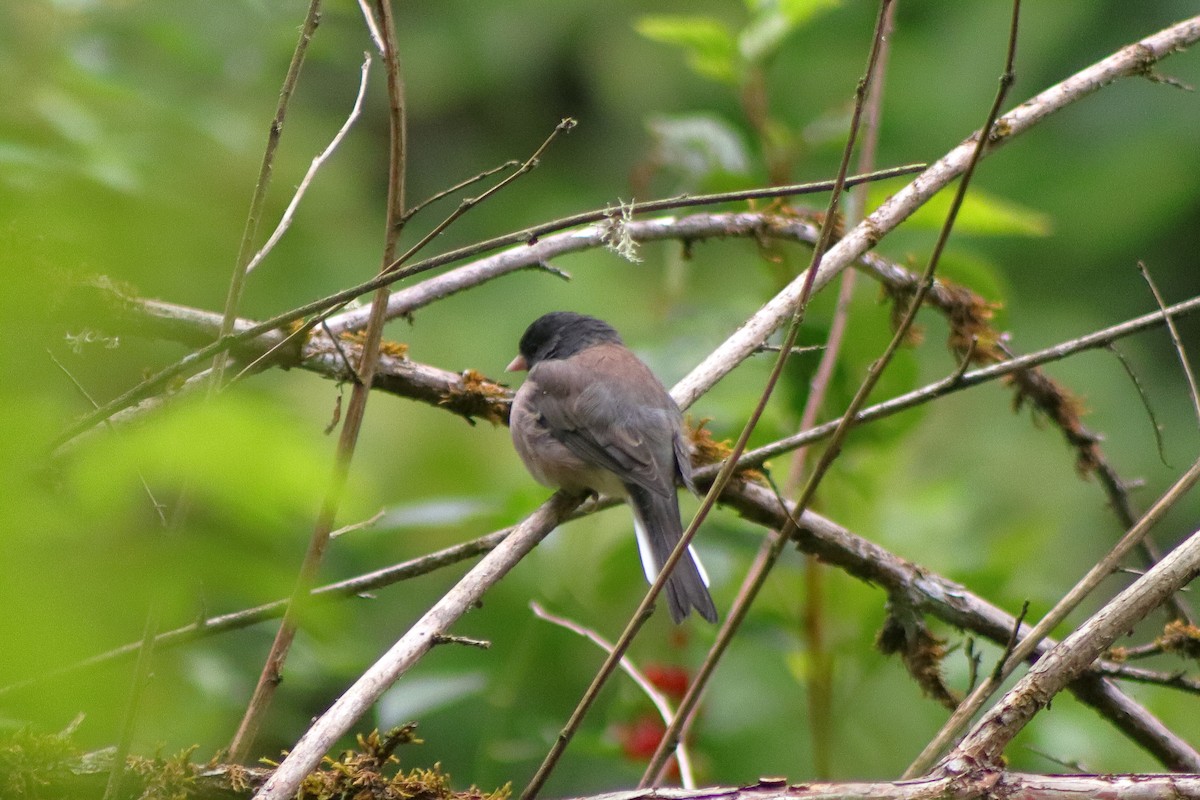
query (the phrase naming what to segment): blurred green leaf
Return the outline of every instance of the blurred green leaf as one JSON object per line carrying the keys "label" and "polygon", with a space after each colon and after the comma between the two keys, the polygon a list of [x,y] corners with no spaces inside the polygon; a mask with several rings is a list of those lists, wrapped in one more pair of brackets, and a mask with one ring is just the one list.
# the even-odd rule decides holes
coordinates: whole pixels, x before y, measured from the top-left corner
{"label": "blurred green leaf", "polygon": [[840,5],[840,0],[748,0],[747,4],[754,16],[738,35],[738,51],[748,63],[760,63],[772,56],[787,37],[807,24],[819,14]]}
{"label": "blurred green leaf", "polygon": [[[955,232],[986,236],[1013,236],[1042,237],[1049,236],[1052,230],[1051,218],[1046,214],[972,187],[965,197],[956,219]],[[953,184],[941,191],[903,223],[911,229],[940,230],[946,219],[956,188]],[[891,183],[887,186],[873,185],[869,195],[872,209],[881,203],[902,184]]]}
{"label": "blurred green leaf", "polygon": [[643,16],[634,26],[639,34],[651,40],[680,47],[685,50],[688,65],[700,75],[724,83],[735,83],[738,73],[736,44],[733,35],[723,23],[710,17],[694,16]]}
{"label": "blurred green leaf", "polygon": [[328,457],[318,440],[298,437],[296,423],[283,409],[252,394],[229,394],[209,403],[192,400],[175,405],[170,414],[161,414],[135,428],[120,431],[79,454],[72,464],[74,497],[94,512],[123,508],[127,514],[146,502],[143,481],[161,491],[189,490],[197,502],[245,521],[241,535],[256,538],[268,535],[263,526],[274,527],[311,516],[328,478]]}

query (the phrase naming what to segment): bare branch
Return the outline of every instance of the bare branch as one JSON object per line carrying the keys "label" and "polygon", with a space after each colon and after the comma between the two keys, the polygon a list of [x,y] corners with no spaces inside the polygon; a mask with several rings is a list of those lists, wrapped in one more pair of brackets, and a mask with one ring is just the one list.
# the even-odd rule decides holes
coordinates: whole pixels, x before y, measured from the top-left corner
{"label": "bare branch", "polygon": [[436,636],[447,632],[452,624],[480,600],[487,589],[513,566],[565,517],[578,503],[578,499],[558,493],[526,519],[427,612],[318,719],[290,750],[288,755],[256,796],[256,800],[281,800],[292,797],[301,780],[320,760],[325,753],[378,699],[387,689],[433,645]]}
{"label": "bare branch", "polygon": [[1005,747],[1035,714],[1048,704],[1057,692],[1083,673],[1113,642],[1200,573],[1200,531],[1197,531],[1038,661],[1001,702],[988,712],[943,763],[944,767],[953,772],[960,763],[999,765]]}
{"label": "bare branch", "polygon": [[[1000,685],[1036,648],[1040,640],[1049,634],[1089,594],[1106,578],[1116,570],[1121,560],[1148,534],[1150,530],[1200,478],[1200,461],[1197,461],[1114,546],[1037,624],[1020,642],[991,676],[983,681],[959,707],[934,739],[928,744],[906,772],[906,777],[912,777],[925,771]],[[1142,585],[1146,578],[1158,569],[1158,564],[1133,585]]]}

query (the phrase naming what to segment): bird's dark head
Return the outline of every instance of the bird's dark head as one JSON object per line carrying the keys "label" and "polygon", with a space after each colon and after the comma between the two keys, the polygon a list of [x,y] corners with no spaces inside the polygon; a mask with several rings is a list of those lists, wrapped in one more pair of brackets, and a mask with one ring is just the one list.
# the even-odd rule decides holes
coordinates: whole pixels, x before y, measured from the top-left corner
{"label": "bird's dark head", "polygon": [[622,344],[622,340],[615,329],[600,319],[571,312],[560,311],[546,314],[540,317],[531,324],[520,339],[518,356],[508,367],[509,371],[530,369],[543,360],[566,358],[597,344],[606,343]]}

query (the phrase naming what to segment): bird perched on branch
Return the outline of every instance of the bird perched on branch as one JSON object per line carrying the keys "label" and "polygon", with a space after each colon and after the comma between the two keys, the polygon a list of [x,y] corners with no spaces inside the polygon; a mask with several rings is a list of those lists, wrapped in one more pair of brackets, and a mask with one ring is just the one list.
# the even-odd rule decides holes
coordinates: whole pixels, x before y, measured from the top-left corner
{"label": "bird perched on branch", "polygon": [[[518,356],[508,365],[508,371],[530,371],[513,400],[510,423],[515,448],[532,476],[544,485],[576,493],[598,493],[625,497],[633,510],[639,551],[647,579],[653,581],[683,534],[676,487],[678,479],[692,491],[691,462],[679,408],[650,369],[625,346],[616,330],[602,320],[571,312],[553,312],[536,319],[521,337]],[[707,577],[690,545],[667,580],[665,590],[672,619],[679,624],[694,608],[705,620],[716,622],[717,612],[707,588]]]}

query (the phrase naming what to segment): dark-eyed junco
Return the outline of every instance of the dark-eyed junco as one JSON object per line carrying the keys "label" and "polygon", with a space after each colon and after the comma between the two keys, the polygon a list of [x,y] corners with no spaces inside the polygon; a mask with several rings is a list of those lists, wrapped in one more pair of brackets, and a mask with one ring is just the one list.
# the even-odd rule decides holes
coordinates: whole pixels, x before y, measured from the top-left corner
{"label": "dark-eyed junco", "polygon": [[[519,342],[519,354],[508,366],[508,371],[529,370],[529,374],[513,400],[510,425],[515,448],[533,477],[542,484],[575,492],[592,492],[627,497],[633,510],[639,549],[648,580],[654,579],[683,533],[675,484],[678,477],[693,492],[688,444],[683,436],[681,414],[676,404],[653,373],[623,343],[616,331],[602,320],[570,312],[552,312],[537,319],[527,329]],[[703,618],[715,623],[718,614],[706,586],[708,581],[691,549],[679,560],[665,587],[670,614],[678,624],[694,607]]]}

